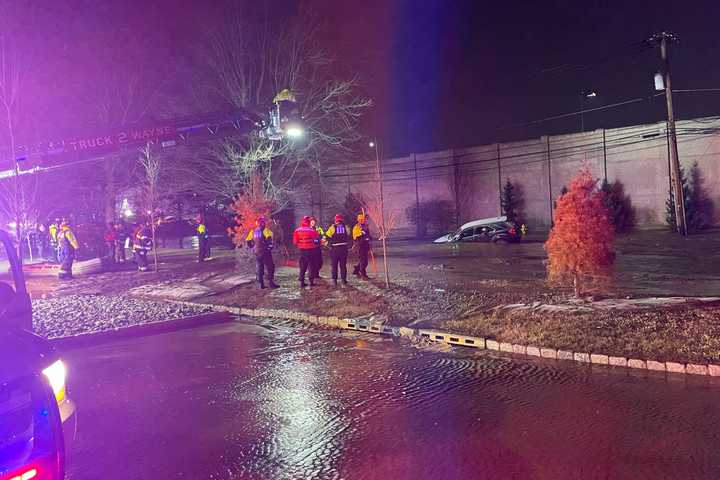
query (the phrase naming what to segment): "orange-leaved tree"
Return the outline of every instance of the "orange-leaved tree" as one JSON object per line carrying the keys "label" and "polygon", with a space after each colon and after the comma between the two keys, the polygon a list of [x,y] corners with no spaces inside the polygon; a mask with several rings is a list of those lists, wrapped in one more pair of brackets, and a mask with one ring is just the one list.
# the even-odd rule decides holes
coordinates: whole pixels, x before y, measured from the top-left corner
{"label": "orange-leaved tree", "polygon": [[269,217],[274,209],[274,203],[268,199],[263,187],[263,183],[262,179],[258,173],[252,173],[244,191],[240,192],[232,204],[230,204],[230,208],[235,214],[235,219],[236,225],[228,228],[228,233],[236,246],[243,246],[247,235],[250,229],[254,228],[255,222],[259,216],[266,216],[268,220],[268,226],[270,226]]}
{"label": "orange-leaved tree", "polygon": [[614,257],[613,249],[614,231],[607,208],[603,202],[603,192],[597,188],[597,183],[587,168],[583,168],[570,183],[567,192],[559,197],[555,211],[553,228],[544,247],[548,254],[548,279],[551,284],[562,285],[573,284],[575,295],[579,296],[590,288],[604,287],[609,283]]}

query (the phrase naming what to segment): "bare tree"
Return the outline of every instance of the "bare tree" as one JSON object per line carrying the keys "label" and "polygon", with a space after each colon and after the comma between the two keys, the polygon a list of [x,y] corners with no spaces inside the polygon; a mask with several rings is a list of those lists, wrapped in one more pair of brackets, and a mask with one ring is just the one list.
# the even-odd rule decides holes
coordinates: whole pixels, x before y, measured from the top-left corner
{"label": "bare tree", "polygon": [[[29,188],[34,182],[23,182],[20,178],[16,140],[17,128],[19,121],[21,96],[23,89],[24,79],[28,68],[27,61],[12,40],[12,36],[4,22],[0,26],[0,104],[2,108],[3,124],[8,148],[7,152],[14,171],[14,182],[2,181],[2,200],[3,208],[10,218],[15,218],[18,246],[18,256],[22,262],[22,245],[25,226],[32,215],[28,210],[33,204],[35,190]],[[4,19],[7,12],[7,5],[3,2],[0,6],[0,14]]]}
{"label": "bare tree", "polygon": [[142,193],[145,210],[143,213],[147,213],[150,221],[153,247],[154,257],[154,266],[156,272],[158,269],[158,258],[156,238],[156,211],[158,207],[159,194],[158,190],[161,170],[161,161],[159,156],[152,152],[151,144],[149,143],[140,149],[140,154],[138,161],[144,173],[143,191]]}
{"label": "bare tree", "polygon": [[317,18],[304,13],[290,19],[271,16],[266,6],[241,1],[227,8],[224,24],[209,35],[207,56],[218,93],[231,105],[241,109],[260,110],[259,105],[267,105],[278,91],[287,88],[296,94],[307,135],[301,141],[280,144],[257,136],[229,140],[209,153],[216,159],[203,174],[203,180],[223,187],[222,196],[235,195],[234,187],[245,182],[250,175],[257,171],[266,183],[266,189],[280,209],[305,177],[314,179],[323,166],[351,153],[353,144],[360,138],[356,128],[358,120],[372,102],[357,93],[356,78],[338,79],[335,62],[320,49],[318,39],[320,24]]}

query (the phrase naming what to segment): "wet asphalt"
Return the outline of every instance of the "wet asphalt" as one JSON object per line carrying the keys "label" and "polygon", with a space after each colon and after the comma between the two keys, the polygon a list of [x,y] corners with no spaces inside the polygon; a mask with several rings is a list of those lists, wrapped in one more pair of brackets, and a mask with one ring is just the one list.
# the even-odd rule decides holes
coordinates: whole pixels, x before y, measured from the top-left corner
{"label": "wet asphalt", "polygon": [[625,370],[507,357],[469,350],[445,351],[415,348],[392,338],[314,330],[300,325],[256,320],[219,324],[65,350],[63,355],[69,366],[69,392],[78,405],[78,429],[69,459],[69,480],[127,479],[563,479],[720,478],[720,384],[701,378],[638,374]]}

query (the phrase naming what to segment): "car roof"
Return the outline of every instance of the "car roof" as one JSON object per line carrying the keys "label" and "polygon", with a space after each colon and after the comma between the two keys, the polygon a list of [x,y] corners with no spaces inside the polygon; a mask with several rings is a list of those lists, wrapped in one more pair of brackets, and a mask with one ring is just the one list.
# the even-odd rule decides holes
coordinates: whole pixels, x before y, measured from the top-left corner
{"label": "car roof", "polygon": [[494,217],[476,220],[464,224],[459,228],[463,229],[487,225],[497,223],[504,222],[508,221],[506,216],[501,216],[499,217]]}

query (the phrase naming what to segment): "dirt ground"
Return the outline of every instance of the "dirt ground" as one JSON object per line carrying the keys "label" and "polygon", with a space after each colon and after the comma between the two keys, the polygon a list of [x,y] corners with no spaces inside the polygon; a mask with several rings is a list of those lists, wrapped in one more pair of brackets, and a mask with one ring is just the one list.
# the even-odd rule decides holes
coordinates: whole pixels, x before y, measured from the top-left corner
{"label": "dirt ground", "polygon": [[[462,333],[470,333],[509,342],[636,357],[699,362],[720,362],[720,309],[715,304],[697,305],[648,306],[639,310],[575,311],[502,310],[496,307],[514,304],[566,305],[573,302],[571,292],[547,288],[545,284],[545,258],[542,235],[536,235],[519,244],[453,244],[435,245],[430,242],[402,241],[389,243],[389,272],[392,288],[385,291],[379,245],[375,247],[376,267],[370,266],[371,282],[362,282],[351,276],[350,286],[335,288],[331,285],[329,267],[326,263],[318,288],[299,289],[296,278],[297,268],[278,267],[277,279],[282,289],[260,291],[252,281],[252,261],[227,250],[214,250],[214,260],[201,264],[193,261],[195,252],[191,250],[162,250],[159,273],[137,273],[130,266],[60,284],[54,279],[38,277],[29,280],[31,293],[36,296],[86,293],[106,295],[125,294],[142,285],[160,285],[197,284],[205,287],[192,301],[239,306],[295,309],[317,314],[350,317],[374,317],[395,325],[447,328]],[[715,230],[685,238],[666,231],[644,231],[617,237],[614,287],[608,296],[620,299],[673,296],[692,297],[720,295],[720,279],[716,274],[720,265],[720,231]],[[219,278],[233,274],[242,276],[242,282],[216,289]]]}

